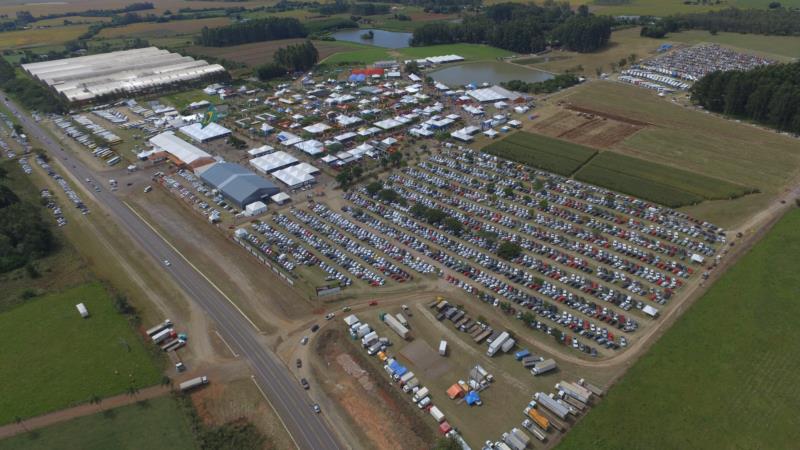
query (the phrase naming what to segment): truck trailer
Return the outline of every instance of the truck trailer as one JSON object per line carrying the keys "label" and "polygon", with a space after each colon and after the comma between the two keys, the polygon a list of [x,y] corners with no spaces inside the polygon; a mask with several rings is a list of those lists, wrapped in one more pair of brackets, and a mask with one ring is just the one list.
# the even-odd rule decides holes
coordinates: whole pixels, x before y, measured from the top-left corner
{"label": "truck trailer", "polygon": [[408,339],[409,334],[409,330],[404,326],[393,316],[387,313],[384,317],[384,322],[403,339]]}
{"label": "truck trailer", "polygon": [[414,402],[418,402],[428,396],[429,392],[428,388],[426,387],[422,387],[414,394],[413,399]]}
{"label": "truck trailer", "polygon": [[172,327],[173,323],[168,319],[165,320],[165,321],[147,330],[147,335],[151,337],[157,333],[158,333],[165,329],[165,328]]}
{"label": "truck trailer", "polygon": [[443,422],[445,420],[445,416],[436,406],[432,406],[429,411],[435,420],[439,423]]}
{"label": "truck trailer", "polygon": [[362,337],[362,343],[363,347],[368,347],[372,345],[374,343],[378,341],[378,337],[377,332],[373,331]]}
{"label": "truck trailer", "polygon": [[585,404],[589,404],[591,397],[592,393],[587,389],[581,386],[562,380],[561,382],[555,385],[555,388],[560,390],[564,392],[569,396]]}
{"label": "truck trailer", "polygon": [[537,403],[553,413],[558,417],[564,421],[570,412],[568,408],[555,400],[555,399],[546,394],[542,392],[538,392],[535,396]]}
{"label": "truck trailer", "polygon": [[527,435],[527,434],[517,428],[512,428],[511,433],[516,436],[519,440],[521,442],[527,447],[530,443],[530,439]]}
{"label": "truck trailer", "polygon": [[503,332],[491,342],[487,351],[487,356],[494,356],[501,347],[510,337],[509,332]]}
{"label": "truck trailer", "polygon": [[501,349],[504,353],[508,353],[514,346],[516,343],[514,339],[513,338],[509,338],[501,345]]}
{"label": "truck trailer", "polygon": [[547,437],[543,430],[540,429],[534,422],[529,419],[524,419],[521,425],[525,428],[535,437],[539,440],[543,442],[547,439]]}
{"label": "truck trailer", "polygon": [[548,359],[535,364],[533,368],[531,369],[531,373],[535,376],[543,374],[548,372],[554,370],[557,366],[556,362],[552,359]]}
{"label": "truck trailer", "polygon": [[590,391],[595,395],[599,397],[603,395],[603,390],[596,386],[592,384],[587,382],[583,379],[579,379],[577,384],[583,387],[584,387]]}
{"label": "truck trailer", "polygon": [[174,337],[175,333],[172,328],[165,328],[158,332],[152,336],[152,340],[154,344],[159,344],[166,340],[170,337]]}
{"label": "truck trailer", "polygon": [[414,377],[404,384],[402,388],[404,392],[408,393],[412,391],[413,389],[419,385],[419,380],[415,377]]}
{"label": "truck trailer", "polygon": [[199,386],[207,384],[208,380],[206,376],[201,376],[186,381],[180,384],[179,387],[180,391],[185,392]]}
{"label": "truck trailer", "polygon": [[514,450],[524,450],[528,446],[519,439],[516,435],[510,432],[502,433],[502,438],[505,443]]}
{"label": "truck trailer", "polygon": [[537,411],[534,406],[529,406],[525,408],[524,413],[539,427],[545,431],[549,430],[549,420]]}
{"label": "truck trailer", "polygon": [[445,340],[441,340],[439,346],[439,355],[442,356],[446,356],[447,354],[447,341]]}

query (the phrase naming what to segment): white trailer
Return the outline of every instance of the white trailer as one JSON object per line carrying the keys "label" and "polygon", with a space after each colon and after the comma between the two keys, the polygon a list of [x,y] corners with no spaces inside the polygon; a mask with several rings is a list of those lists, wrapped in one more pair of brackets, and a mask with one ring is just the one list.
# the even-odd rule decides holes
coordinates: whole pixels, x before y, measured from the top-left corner
{"label": "white trailer", "polygon": [[202,377],[197,377],[186,381],[180,384],[179,387],[180,391],[184,392],[192,389],[199,386],[207,384],[208,380],[206,376],[200,376]]}
{"label": "white trailer", "polygon": [[501,345],[501,349],[504,353],[508,353],[514,346],[516,343],[514,339],[513,338],[509,338]]}
{"label": "white trailer", "polygon": [[409,328],[409,324],[407,320],[403,314],[401,313],[397,313],[395,316],[395,317],[401,324],[407,328]]}
{"label": "white trailer", "polygon": [[385,314],[384,318],[384,322],[403,339],[407,339],[409,335],[409,330],[403,325],[393,316],[390,314]]}
{"label": "white trailer", "polygon": [[441,340],[439,346],[439,355],[442,356],[446,356],[447,354],[447,341],[445,340]]}
{"label": "white trailer", "polygon": [[153,343],[158,344],[165,340],[172,335],[173,331],[172,328],[166,328],[152,336],[152,339]]}
{"label": "white trailer", "polygon": [[413,372],[409,371],[408,371],[401,377],[399,381],[401,385],[403,385],[409,381],[415,376]]}
{"label": "white trailer", "polygon": [[552,359],[548,359],[535,364],[533,368],[531,369],[531,373],[535,376],[540,375],[555,369],[557,366],[556,362]]}
{"label": "white trailer", "polygon": [[427,387],[422,387],[414,394],[413,399],[414,402],[418,402],[429,395],[429,391]]}
{"label": "white trailer", "polygon": [[503,433],[502,438],[505,443],[514,450],[524,450],[527,446],[517,438],[514,434],[509,432],[510,433]]}
{"label": "white trailer", "polygon": [[562,420],[566,420],[566,418],[569,413],[569,409],[549,396],[541,392],[537,392],[535,397],[538,404],[542,406],[554,414]]}
{"label": "white trailer", "polygon": [[528,437],[526,433],[517,428],[512,428],[511,433],[513,434],[527,447],[530,442],[530,438]]}
{"label": "white trailer", "polygon": [[345,323],[348,327],[351,327],[356,323],[360,322],[356,315],[353,314],[348,316],[343,319]]}
{"label": "white trailer", "polygon": [[545,441],[547,437],[544,431],[530,419],[524,419],[521,425],[525,428],[538,439],[541,441]]}
{"label": "white trailer", "polygon": [[76,305],[77,309],[82,318],[88,318],[89,314],[88,310],[84,304],[85,303],[80,303]]}
{"label": "white trailer", "polygon": [[419,381],[416,377],[409,380],[409,381],[405,383],[402,388],[404,392],[408,393],[412,391],[413,389],[419,385]]}
{"label": "white trailer", "polygon": [[363,346],[365,347],[369,347],[379,339],[378,334],[374,331],[372,331],[364,336],[361,341]]}
{"label": "white trailer", "polygon": [[367,324],[362,324],[357,328],[356,333],[356,337],[358,338],[362,338],[368,334],[372,331],[369,325]]}
{"label": "white trailer", "polygon": [[569,396],[585,404],[588,404],[591,398],[592,393],[587,389],[579,385],[562,380],[561,382],[555,385],[555,388],[560,390]]}
{"label": "white trailer", "polygon": [[501,347],[506,340],[510,338],[509,332],[502,332],[499,336],[492,341],[487,351],[487,356],[494,356]]}
{"label": "white trailer", "polygon": [[440,423],[444,421],[445,420],[445,416],[436,406],[432,406],[430,410],[430,413],[437,422]]}
{"label": "white trailer", "polygon": [[146,331],[147,335],[152,337],[152,336],[168,327],[172,327],[173,323],[168,319],[167,318],[164,322],[151,328]]}

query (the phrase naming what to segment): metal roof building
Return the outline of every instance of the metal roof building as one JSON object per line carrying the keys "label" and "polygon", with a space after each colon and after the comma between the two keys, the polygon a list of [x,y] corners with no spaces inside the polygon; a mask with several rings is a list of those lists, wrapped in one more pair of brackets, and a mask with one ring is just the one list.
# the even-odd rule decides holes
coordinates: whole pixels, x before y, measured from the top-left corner
{"label": "metal roof building", "polygon": [[216,139],[227,136],[231,134],[230,130],[216,123],[210,122],[205,127],[200,123],[198,122],[193,124],[184,126],[179,129],[180,132],[189,137],[194,141],[204,143]]}
{"label": "metal roof building", "polygon": [[99,96],[119,93],[126,94],[140,92],[170,84],[223,75],[227,71],[219,64],[209,65],[206,61],[184,56],[154,47],[143,48],[26,64],[22,65],[23,70],[72,102],[90,101]]}
{"label": "metal roof building", "polygon": [[280,192],[279,188],[269,181],[237,164],[224,162],[225,163],[216,163],[200,174],[200,178],[209,185],[219,190],[222,195],[240,209],[251,203],[258,201],[266,201],[272,196]]}
{"label": "metal roof building", "polygon": [[172,131],[167,131],[150,138],[149,141],[153,146],[155,152],[165,152],[178,166],[185,165],[194,168],[200,167],[214,162],[213,158],[210,154],[178,137]]}

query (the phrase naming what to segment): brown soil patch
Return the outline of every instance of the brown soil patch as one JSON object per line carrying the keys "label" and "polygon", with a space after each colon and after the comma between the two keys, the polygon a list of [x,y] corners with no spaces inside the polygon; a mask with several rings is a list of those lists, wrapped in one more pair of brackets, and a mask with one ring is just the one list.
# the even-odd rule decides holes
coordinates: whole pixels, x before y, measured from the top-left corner
{"label": "brown soil patch", "polygon": [[323,332],[316,341],[320,344],[315,350],[324,372],[324,377],[317,377],[328,395],[344,412],[349,426],[365,438],[364,447],[386,449],[428,449],[435,438],[433,430],[423,421],[422,412],[418,411],[397,387],[390,384],[385,374],[371,371],[374,364],[356,351],[353,344],[346,342],[349,338],[340,330],[329,329]]}
{"label": "brown soil patch", "polygon": [[557,108],[553,114],[543,116],[533,124],[532,128],[539,133],[594,147],[605,148],[611,148],[639,131],[652,124],[621,116],[597,111],[568,104]]}
{"label": "brown soil patch", "polygon": [[414,367],[418,368],[419,372],[427,379],[435,378],[439,378],[450,371],[450,366],[445,358],[442,358],[434,349],[423,340],[418,339],[404,348],[399,355],[409,360]]}

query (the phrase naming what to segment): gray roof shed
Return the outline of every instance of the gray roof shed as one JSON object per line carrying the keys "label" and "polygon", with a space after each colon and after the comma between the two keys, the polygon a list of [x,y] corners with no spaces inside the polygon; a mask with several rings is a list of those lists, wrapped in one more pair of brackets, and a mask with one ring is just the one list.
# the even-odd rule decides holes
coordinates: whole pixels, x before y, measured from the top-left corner
{"label": "gray roof shed", "polygon": [[267,201],[271,196],[280,192],[279,188],[271,182],[240,165],[233,163],[222,162],[214,164],[200,174],[200,178],[206,183],[219,190],[223,195],[240,209],[249,204],[256,201]]}

